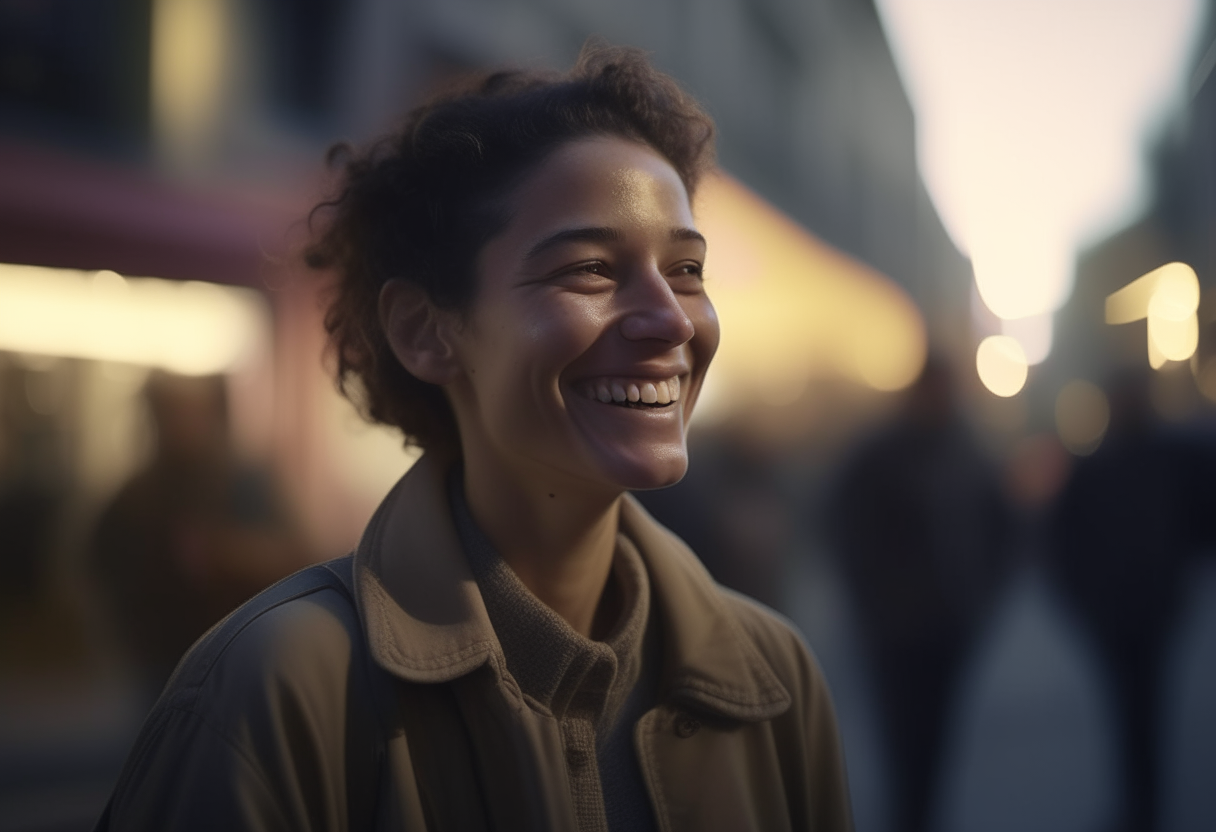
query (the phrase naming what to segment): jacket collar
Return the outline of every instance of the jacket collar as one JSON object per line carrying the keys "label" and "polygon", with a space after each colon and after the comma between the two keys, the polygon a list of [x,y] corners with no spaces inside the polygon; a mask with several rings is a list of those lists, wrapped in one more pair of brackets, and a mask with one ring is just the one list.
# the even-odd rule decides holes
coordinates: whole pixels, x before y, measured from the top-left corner
{"label": "jacket collar", "polygon": [[[423,683],[451,682],[490,661],[502,672],[506,662],[455,529],[444,483],[448,463],[428,453],[398,482],[373,515],[355,552],[355,595],[373,656],[384,669],[407,681]],[[772,718],[788,709],[792,699],[728,607],[725,595],[683,543],[649,516],[631,496],[626,496],[621,511],[621,528],[639,549],[649,573],[655,606],[662,616],[664,639],[664,698],[677,699],[725,717],[750,721]]]}

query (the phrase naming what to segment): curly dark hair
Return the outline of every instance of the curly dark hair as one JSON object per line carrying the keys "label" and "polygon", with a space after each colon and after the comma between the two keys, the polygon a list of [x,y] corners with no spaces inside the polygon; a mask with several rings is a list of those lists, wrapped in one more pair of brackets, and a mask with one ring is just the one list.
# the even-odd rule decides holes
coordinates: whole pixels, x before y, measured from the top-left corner
{"label": "curly dark hair", "polygon": [[466,310],[475,290],[475,260],[481,249],[508,221],[505,201],[512,187],[560,145],[576,139],[600,135],[620,137],[646,144],[670,162],[691,196],[701,176],[713,163],[713,123],[704,110],[669,77],[653,68],[643,53],[635,49],[588,44],[568,74],[508,70],[473,78],[410,112],[400,130],[357,153],[344,144],[330,149],[329,162],[341,165],[343,177],[336,197],[317,206],[309,218],[323,218],[323,226],[304,254],[310,267],[330,269],[337,275],[324,317],[338,389],[371,421],[400,427],[409,445],[457,447],[459,439],[453,413],[442,389],[412,376],[394,356],[380,321],[378,302],[382,286],[390,279],[407,279],[423,288],[432,302],[443,308]]}

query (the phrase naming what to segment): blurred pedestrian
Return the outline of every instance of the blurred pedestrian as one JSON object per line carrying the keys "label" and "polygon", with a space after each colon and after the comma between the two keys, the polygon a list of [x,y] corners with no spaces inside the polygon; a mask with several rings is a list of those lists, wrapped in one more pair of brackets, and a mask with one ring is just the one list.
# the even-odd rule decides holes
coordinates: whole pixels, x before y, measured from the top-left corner
{"label": "blurred pedestrian", "polygon": [[52,571],[57,529],[62,527],[63,510],[69,498],[69,477],[66,433],[55,414],[40,411],[31,405],[29,390],[40,376],[50,376],[50,370],[36,371],[0,359],[0,601],[8,611],[43,601]]}
{"label": "blurred pedestrian", "polygon": [[971,436],[956,404],[951,370],[944,361],[931,355],[894,423],[862,442],[846,460],[829,498],[825,526],[852,601],[877,694],[893,800],[895,828],[899,832],[920,832],[930,827],[945,736],[956,695],[960,672],[1008,574],[1015,542],[1013,517],[997,471]]}
{"label": "blurred pedestrian", "polygon": [[1107,385],[1111,416],[1107,434],[1094,454],[1079,459],[1054,508],[1050,522],[1050,562],[1056,582],[1095,648],[1116,713],[1122,767],[1120,832],[1145,832],[1156,828],[1159,813],[1162,688],[1165,656],[1176,630],[1188,564],[1196,554],[1213,545],[1216,528],[1216,462],[1211,441],[1195,431],[1163,426],[1152,411],[1149,370],[1121,372]]}
{"label": "blurred pedestrian", "polygon": [[218,376],[196,378],[156,372],[147,381],[145,396],[155,430],[156,448],[148,465],[126,482],[102,513],[94,531],[91,569],[129,657],[151,693],[157,693],[182,655],[204,631],[253,594],[308,562],[304,544],[293,528],[268,471],[239,459],[231,443],[224,378]]}

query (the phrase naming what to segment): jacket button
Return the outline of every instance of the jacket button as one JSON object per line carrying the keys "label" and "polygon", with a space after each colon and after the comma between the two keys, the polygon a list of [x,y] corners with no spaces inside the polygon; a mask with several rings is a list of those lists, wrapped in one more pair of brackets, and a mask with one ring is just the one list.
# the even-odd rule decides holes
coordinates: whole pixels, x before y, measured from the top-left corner
{"label": "jacket button", "polygon": [[700,722],[696,719],[690,716],[685,715],[677,718],[675,725],[675,732],[678,737],[683,738],[688,738],[694,735],[698,731],[701,726]]}
{"label": "jacket button", "polygon": [[566,755],[567,765],[572,769],[580,769],[586,765],[588,756],[585,750],[579,747],[571,745],[566,747]]}

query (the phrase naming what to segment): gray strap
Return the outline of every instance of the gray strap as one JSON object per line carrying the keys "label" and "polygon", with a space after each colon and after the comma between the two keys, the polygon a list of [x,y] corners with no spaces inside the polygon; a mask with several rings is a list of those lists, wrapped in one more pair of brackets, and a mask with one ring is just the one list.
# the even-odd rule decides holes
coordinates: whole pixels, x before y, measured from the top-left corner
{"label": "gray strap", "polygon": [[353,567],[354,553],[325,562],[320,565],[334,575],[340,583],[352,605],[356,606],[355,597]]}
{"label": "gray strap", "polygon": [[[372,754],[349,753],[346,766],[349,828],[354,831],[374,828],[382,790],[392,786],[385,781],[389,774],[386,763],[388,738],[404,733],[404,726],[395,691],[395,680],[371,658],[364,631],[363,643],[357,653],[364,670],[364,677],[375,717],[375,733],[371,739]],[[320,564],[335,580],[336,588],[343,592],[358,616],[354,585],[354,553]],[[352,726],[355,721],[347,719]]]}

